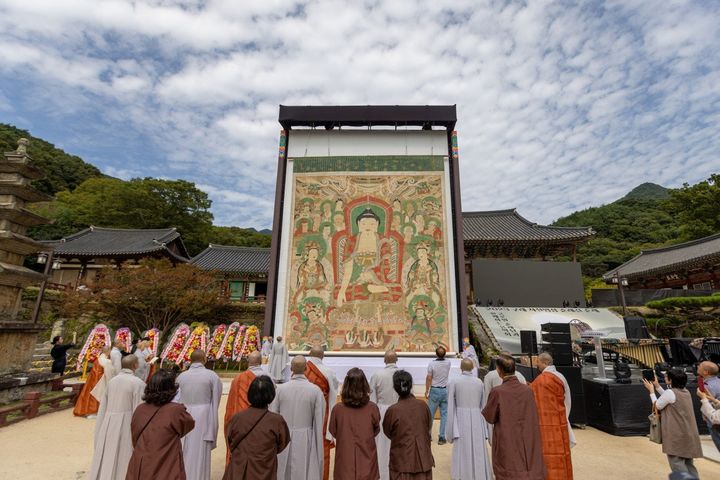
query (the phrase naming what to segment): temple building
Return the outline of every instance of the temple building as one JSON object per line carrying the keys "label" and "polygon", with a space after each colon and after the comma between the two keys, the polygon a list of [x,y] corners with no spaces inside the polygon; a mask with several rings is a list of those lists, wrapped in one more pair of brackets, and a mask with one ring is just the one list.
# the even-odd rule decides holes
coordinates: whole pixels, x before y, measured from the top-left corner
{"label": "temple building", "polygon": [[707,237],[667,247],[645,250],[627,262],[603,275],[605,282],[609,284],[617,284],[620,277],[623,286],[630,290],[652,289],[650,290],[667,289],[698,290],[708,291],[720,289],[720,233]]}
{"label": "temple building", "polygon": [[215,245],[211,244],[202,252],[192,259],[191,263],[201,269],[216,272],[221,280],[221,293],[233,301],[248,302],[264,302],[267,291],[267,287],[270,252],[270,248],[229,246]]}
{"label": "temple building", "polygon": [[189,261],[189,255],[182,241],[180,233],[174,228],[154,229],[132,229],[90,227],[60,240],[44,242],[46,246],[54,249],[54,259],[59,262],[59,269],[53,270],[50,282],[54,288],[74,289],[81,285],[92,286],[102,268],[131,266],[146,258],[165,258],[174,263],[184,263]]}

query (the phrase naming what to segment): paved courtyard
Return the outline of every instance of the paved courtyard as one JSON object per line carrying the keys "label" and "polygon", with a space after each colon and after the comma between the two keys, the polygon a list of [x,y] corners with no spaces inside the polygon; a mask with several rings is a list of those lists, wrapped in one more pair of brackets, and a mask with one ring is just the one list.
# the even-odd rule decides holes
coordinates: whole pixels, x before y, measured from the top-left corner
{"label": "paved courtyard", "polygon": [[[16,478],[27,480],[76,480],[85,478],[91,462],[94,420],[73,417],[72,411],[68,409],[0,429],[0,479]],[[615,437],[592,428],[574,430],[579,444],[572,450],[575,479],[650,479],[654,480],[667,478],[669,468],[660,447],[641,437]],[[433,449],[436,465],[433,477],[440,480],[449,479],[452,445],[439,446],[435,444]],[[696,463],[702,479],[720,479],[720,464],[701,458]],[[212,456],[213,461],[212,478],[218,480],[222,478],[226,446],[220,441]],[[220,407],[221,417],[225,409],[225,394]],[[434,428],[437,439],[438,420]],[[224,386],[227,392],[228,384],[227,379]]]}

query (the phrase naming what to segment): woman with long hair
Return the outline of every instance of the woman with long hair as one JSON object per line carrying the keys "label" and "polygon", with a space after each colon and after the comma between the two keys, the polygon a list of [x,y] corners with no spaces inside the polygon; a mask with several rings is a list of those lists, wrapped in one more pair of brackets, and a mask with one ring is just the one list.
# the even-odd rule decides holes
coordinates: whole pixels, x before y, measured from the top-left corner
{"label": "woman with long hair", "polygon": [[412,394],[413,382],[412,377],[407,371],[399,370],[393,374],[393,386],[399,397],[398,402],[388,408],[383,421],[383,430],[385,434],[391,441],[389,466],[390,480],[431,480],[434,461],[431,450],[431,429],[433,420],[427,405]]}
{"label": "woman with long hair", "polygon": [[[673,368],[667,372],[667,390],[661,387],[656,377],[652,383],[643,378],[643,382],[650,395],[654,407],[661,415],[662,450],[667,456],[672,472],[685,472],[690,474],[695,478],[699,478],[693,459],[703,457],[691,395],[686,388],[687,376],[681,368]],[[660,394],[659,399],[656,395],[655,390]]]}
{"label": "woman with long hair", "polygon": [[145,389],[143,403],[136,408],[133,415],[131,425],[132,444],[134,449],[127,471],[126,480],[138,480],[156,478],[171,480],[185,480],[186,476],[180,439],[194,428],[195,422],[183,404],[172,402],[178,388],[175,382],[176,375],[171,370],[159,370],[151,378]]}
{"label": "woman with long hair", "polygon": [[328,430],[336,439],[334,479],[339,480],[353,479],[358,480],[379,480],[378,459],[375,438],[380,431],[380,413],[376,404],[370,401],[370,389],[369,384],[363,371],[356,367],[349,370],[343,384],[341,395],[342,403],[336,404],[331,413],[328,425]]}

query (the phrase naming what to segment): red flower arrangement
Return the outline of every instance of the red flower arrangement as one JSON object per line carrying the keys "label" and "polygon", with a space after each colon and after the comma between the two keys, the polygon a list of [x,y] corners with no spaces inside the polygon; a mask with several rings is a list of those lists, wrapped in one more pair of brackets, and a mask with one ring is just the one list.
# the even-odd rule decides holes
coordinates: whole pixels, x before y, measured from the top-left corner
{"label": "red flower arrangement", "polygon": [[159,350],[160,336],[160,332],[158,328],[153,327],[143,333],[142,337],[149,337],[151,343],[150,347],[152,351],[153,356],[157,356],[158,348]]}
{"label": "red flower arrangement", "polygon": [[227,327],[227,331],[224,339],[221,345],[219,353],[217,358],[225,361],[226,362],[232,359],[233,349],[234,342],[239,330],[240,326],[239,322],[234,322]]}
{"label": "red flower arrangement", "polygon": [[130,353],[132,345],[132,333],[128,327],[120,327],[116,332],[115,337],[115,341],[121,341],[123,344],[123,350]]}
{"label": "red flower arrangement", "polygon": [[208,326],[200,322],[193,330],[181,353],[176,361],[177,364],[185,363],[189,363],[192,352],[197,349],[206,351],[207,342],[209,330]]}
{"label": "red flower arrangement", "polygon": [[161,356],[162,361],[167,361],[173,363],[177,361],[191,333],[190,328],[187,324],[181,322],[175,329],[167,344],[166,344]]}
{"label": "red flower arrangement", "polygon": [[232,359],[238,361],[242,356],[242,347],[244,342],[245,334],[247,329],[247,325],[241,325],[236,336],[233,346],[232,355]]}
{"label": "red flower arrangement", "polygon": [[221,348],[227,332],[227,325],[221,324],[216,326],[213,332],[207,354],[208,359],[217,360],[215,359],[220,359]]}
{"label": "red flower arrangement", "polygon": [[103,324],[97,324],[90,332],[78,356],[76,367],[76,371],[82,371],[84,361],[94,362],[106,345],[110,346],[111,339],[109,329]]}
{"label": "red flower arrangement", "polygon": [[260,349],[260,340],[258,327],[253,325],[247,328],[245,338],[241,348],[242,357],[247,357],[251,353]]}

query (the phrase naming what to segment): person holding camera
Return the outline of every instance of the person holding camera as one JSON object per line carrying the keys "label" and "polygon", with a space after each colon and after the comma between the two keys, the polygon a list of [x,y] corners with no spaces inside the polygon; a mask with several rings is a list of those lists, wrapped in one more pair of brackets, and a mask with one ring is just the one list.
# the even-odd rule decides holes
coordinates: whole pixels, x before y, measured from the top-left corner
{"label": "person holding camera", "polygon": [[[656,375],[652,383],[643,377],[643,383],[649,393],[654,406],[660,414],[662,438],[662,450],[667,456],[672,472],[685,472],[699,478],[693,459],[703,457],[691,396],[686,388],[687,376],[681,368],[671,368],[666,375],[668,388],[664,389],[660,386]],[[661,395],[656,397],[656,391]]]}

